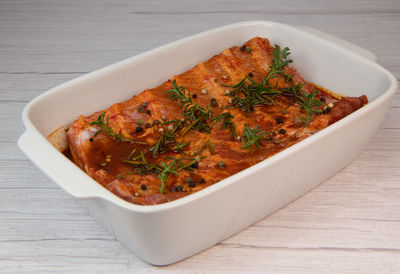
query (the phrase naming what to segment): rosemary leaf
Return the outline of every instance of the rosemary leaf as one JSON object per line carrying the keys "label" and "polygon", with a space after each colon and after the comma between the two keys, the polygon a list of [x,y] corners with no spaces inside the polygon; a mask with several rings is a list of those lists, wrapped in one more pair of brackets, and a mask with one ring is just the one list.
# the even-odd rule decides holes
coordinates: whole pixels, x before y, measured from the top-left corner
{"label": "rosemary leaf", "polygon": [[101,127],[101,129],[100,130],[96,132],[94,136],[97,136],[100,132],[104,132],[112,138],[113,140],[134,143],[138,144],[149,145],[148,143],[144,142],[137,141],[131,138],[127,138],[121,133],[119,134],[114,131],[109,125],[109,117],[108,115],[105,122],[105,118],[106,112],[103,112],[103,113],[99,115],[97,119],[89,124],[89,125],[93,126],[94,125]]}
{"label": "rosemary leaf", "polygon": [[248,149],[253,152],[252,147],[254,144],[257,148],[261,147],[259,142],[260,142],[267,133],[268,132],[263,132],[259,129],[257,128],[260,126],[256,125],[252,130],[246,122],[244,132],[241,138],[242,142],[242,149]]}

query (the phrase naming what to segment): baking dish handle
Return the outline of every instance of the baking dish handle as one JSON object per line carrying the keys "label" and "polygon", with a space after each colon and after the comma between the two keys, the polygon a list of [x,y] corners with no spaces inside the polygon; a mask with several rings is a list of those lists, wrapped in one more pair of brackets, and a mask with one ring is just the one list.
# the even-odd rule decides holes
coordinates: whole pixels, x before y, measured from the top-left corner
{"label": "baking dish handle", "polygon": [[99,190],[100,184],[89,184],[76,179],[83,175],[78,173],[86,174],[74,165],[70,160],[65,157],[60,157],[60,152],[55,148],[39,133],[32,129],[27,129],[20,137],[18,140],[18,145],[20,148],[32,162],[36,164],[47,176],[58,184],[62,188],[76,198],[85,198],[98,197],[101,190]]}
{"label": "baking dish handle", "polygon": [[377,59],[376,55],[369,51],[352,43],[324,32],[318,30],[310,27],[304,26],[297,27],[302,30],[312,34],[330,41],[347,49],[371,61],[375,62],[378,60]]}

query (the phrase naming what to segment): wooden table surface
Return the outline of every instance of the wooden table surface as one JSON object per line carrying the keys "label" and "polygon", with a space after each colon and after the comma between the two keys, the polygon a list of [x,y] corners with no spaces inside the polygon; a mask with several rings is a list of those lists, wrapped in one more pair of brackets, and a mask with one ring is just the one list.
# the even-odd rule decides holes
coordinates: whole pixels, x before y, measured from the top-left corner
{"label": "wooden table surface", "polygon": [[230,23],[247,20],[272,20],[289,24],[313,27],[350,41],[375,53],[379,62],[399,79],[400,72],[400,1],[307,1],[231,1],[105,1],[27,1],[0,0],[0,208],[0,272],[115,272],[229,272],[318,273],[400,273],[400,94],[397,94],[378,133],[372,141],[349,166],[307,194],[256,224],[213,247],[181,262],[165,267],[154,267],[143,262],[102,229],[80,204],[59,188],[34,166],[18,148],[15,142],[24,129],[20,116],[23,108],[34,97],[59,84],[99,68],[183,37]]}

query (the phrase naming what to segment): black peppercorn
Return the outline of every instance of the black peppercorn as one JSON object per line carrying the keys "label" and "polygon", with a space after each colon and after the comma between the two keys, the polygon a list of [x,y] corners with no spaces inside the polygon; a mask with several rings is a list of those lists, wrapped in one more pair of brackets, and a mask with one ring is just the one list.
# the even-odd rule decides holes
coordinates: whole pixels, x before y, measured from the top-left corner
{"label": "black peppercorn", "polygon": [[214,98],[211,99],[211,104],[213,107],[217,107],[218,105],[218,103],[216,99]]}
{"label": "black peppercorn", "polygon": [[147,191],[147,186],[144,184],[142,184],[141,187],[141,189],[145,191],[146,189]]}
{"label": "black peppercorn", "polygon": [[192,94],[192,98],[195,99],[197,98],[197,94]]}
{"label": "black peppercorn", "polygon": [[276,117],[278,118],[275,118],[276,122],[279,124],[285,123],[284,122],[280,117]]}
{"label": "black peppercorn", "polygon": [[328,112],[332,109],[329,107],[327,107],[323,109],[322,113],[325,114],[330,113]]}
{"label": "black peppercorn", "polygon": [[240,49],[241,53],[242,52],[246,50],[246,46],[244,44]]}
{"label": "black peppercorn", "polygon": [[285,134],[286,132],[286,130],[285,129],[281,129],[278,131],[282,134]]}
{"label": "black peppercorn", "polygon": [[195,187],[196,185],[196,183],[189,177],[190,178],[186,178],[185,181],[189,186],[190,187]]}
{"label": "black peppercorn", "polygon": [[325,97],[320,97],[320,101],[323,102],[327,101],[326,100]]}
{"label": "black peppercorn", "polygon": [[150,123],[147,123],[145,124],[146,128],[150,128],[151,127]]}
{"label": "black peppercorn", "polygon": [[251,71],[248,75],[249,77],[253,77],[254,75]]}
{"label": "black peppercorn", "polygon": [[90,139],[89,137],[89,141],[92,142],[95,140],[91,137]]}
{"label": "black peppercorn", "polygon": [[146,110],[146,114],[150,115],[151,113],[151,111],[150,110]]}
{"label": "black peppercorn", "polygon": [[136,133],[139,133],[143,131],[143,128],[139,126],[137,127],[136,128]]}
{"label": "black peppercorn", "polygon": [[183,187],[181,185],[177,185],[176,187],[175,185],[176,191],[179,191],[177,192],[182,191],[183,191]]}
{"label": "black peppercorn", "polygon": [[191,166],[193,168],[198,168],[198,162],[194,162]]}
{"label": "black peppercorn", "polygon": [[205,184],[206,182],[207,181],[203,178],[201,179],[200,180],[200,184]]}

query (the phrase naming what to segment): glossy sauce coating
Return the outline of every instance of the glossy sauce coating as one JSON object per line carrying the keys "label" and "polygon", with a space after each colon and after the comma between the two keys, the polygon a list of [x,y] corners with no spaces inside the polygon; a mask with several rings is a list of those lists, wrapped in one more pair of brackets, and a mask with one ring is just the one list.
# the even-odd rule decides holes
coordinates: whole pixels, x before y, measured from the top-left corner
{"label": "glossy sauce coating", "polygon": [[[305,110],[291,96],[277,96],[274,104],[254,107],[254,111],[248,112],[232,106],[228,93],[232,91],[231,85],[235,85],[248,75],[257,82],[267,75],[271,65],[273,48],[267,39],[256,37],[243,44],[250,50],[241,50],[241,46],[232,47],[180,75],[175,76],[156,88],[148,89],[126,101],[115,104],[103,111],[97,112],[87,117],[81,116],[70,126],[67,135],[72,160],[89,175],[106,188],[127,201],[143,205],[159,204],[174,200],[200,190],[255,164],[302,140],[353,112],[368,102],[366,96],[336,98],[318,89],[317,99],[324,102],[321,109],[331,106],[327,112],[316,115],[307,128],[300,122],[299,117],[305,117]],[[223,121],[216,122],[208,133],[191,129],[182,137],[178,137],[172,146],[180,141],[191,142],[181,150],[189,158],[202,150],[200,156],[204,157],[196,163],[192,170],[183,169],[177,175],[169,174],[165,184],[165,193],[160,193],[160,180],[156,174],[139,175],[130,173],[135,169],[126,161],[134,150],[133,156],[142,151],[149,162],[159,165],[163,162],[169,163],[169,157],[184,158],[180,152],[172,150],[154,157],[149,149],[155,144],[162,133],[168,131],[168,124],[163,125],[164,121],[184,118],[178,102],[172,99],[165,92],[171,89],[173,80],[190,92],[194,103],[206,109],[210,108],[214,117],[228,111],[233,116],[232,121],[238,136],[242,136],[246,123],[251,128],[257,127],[268,134],[260,142],[261,148],[243,149],[241,140],[233,137],[230,128],[223,129]],[[128,138],[148,143],[144,145],[114,140],[104,132],[97,133],[100,127],[89,124],[105,111],[109,119],[109,124],[114,131]],[[313,84],[305,82],[293,67],[285,66],[285,73],[292,75],[295,84],[304,84],[302,91],[309,93],[317,89]],[[280,76],[272,80],[278,88],[289,87],[289,83]],[[213,148],[202,149],[208,140]],[[186,164],[190,160],[181,160]]]}

